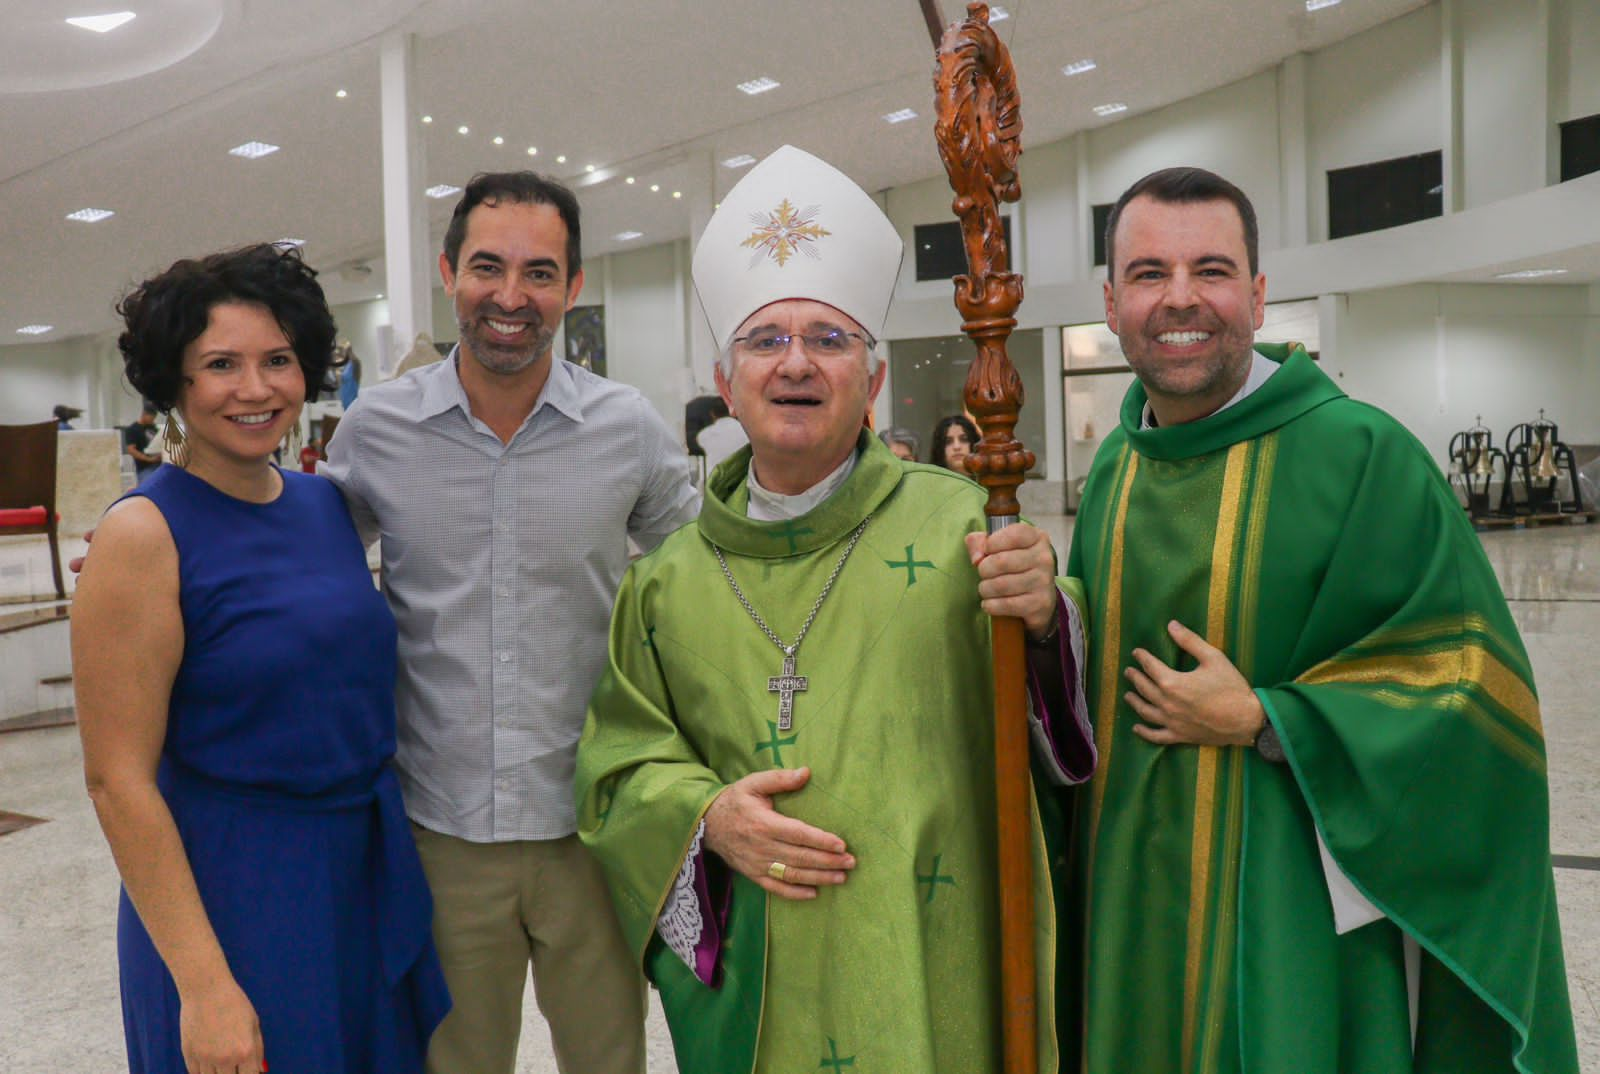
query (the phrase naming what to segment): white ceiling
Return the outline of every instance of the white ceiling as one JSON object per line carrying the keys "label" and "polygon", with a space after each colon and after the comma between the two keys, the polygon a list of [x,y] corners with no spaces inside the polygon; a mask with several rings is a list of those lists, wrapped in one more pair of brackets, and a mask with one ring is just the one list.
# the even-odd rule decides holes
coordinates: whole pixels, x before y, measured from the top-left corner
{"label": "white ceiling", "polygon": [[[931,46],[915,0],[188,0],[0,0],[0,237],[0,344],[51,340],[114,328],[113,302],[131,283],[177,259],[248,241],[302,238],[311,263],[328,271],[382,251],[378,58],[380,38],[397,29],[417,34],[415,98],[426,149],[427,183],[462,183],[476,171],[532,166],[580,181],[589,163],[617,177],[582,188],[586,257],[617,250],[616,232],[640,230],[648,244],[688,235],[688,202],[669,196],[687,182],[694,156],[763,155],[788,141],[820,152],[871,190],[941,174],[931,131]],[[1133,115],[1229,83],[1421,7],[1427,0],[1354,0],[1308,15],[1301,0],[1011,0],[1012,18],[995,24],[1012,49],[1023,95],[1026,146],[1116,121],[1094,117],[1092,105],[1122,100]],[[104,36],[67,26],[64,17],[125,9],[139,17]],[[381,272],[358,284],[325,272],[333,301],[370,297],[382,288]],[[276,143],[282,150],[253,162],[228,155],[228,148],[252,140]],[[734,84],[765,74],[783,83],[773,92],[747,97]],[[97,225],[67,221],[65,214],[86,207],[113,209],[117,215]],[[1062,77],[1061,66],[1088,56],[1100,66],[1087,76]],[[431,223],[441,232],[453,199],[429,203]],[[907,106],[924,115],[892,127],[880,115]],[[43,338],[14,335],[30,322],[57,326]],[[742,173],[716,166],[717,196]],[[958,15],[956,0],[941,0],[947,19]]]}

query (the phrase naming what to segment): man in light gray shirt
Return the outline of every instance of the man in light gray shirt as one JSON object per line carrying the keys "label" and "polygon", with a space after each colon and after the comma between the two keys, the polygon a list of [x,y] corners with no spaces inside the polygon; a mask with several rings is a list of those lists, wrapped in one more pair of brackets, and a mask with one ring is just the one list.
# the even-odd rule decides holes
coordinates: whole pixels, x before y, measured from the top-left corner
{"label": "man in light gray shirt", "polygon": [[553,357],[554,330],[582,289],[578,208],[571,191],[539,175],[525,172],[476,176],[463,194],[447,233],[439,265],[459,323],[459,345],[445,360],[364,391],[339,425],[322,472],[341,488],[364,539],[382,536],[382,585],[399,625],[397,768],[435,902],[435,934],[455,1006],[429,1047],[429,1074],[509,1074],[514,1067],[524,984],[531,959],[539,1005],[550,1024],[559,1067],[567,1074],[644,1074],[644,987],[623,942],[598,868],[577,840],[571,778],[588,696],[606,660],[608,615],[627,560],[627,536],[649,549],[699,511],[685,453],[640,393]]}

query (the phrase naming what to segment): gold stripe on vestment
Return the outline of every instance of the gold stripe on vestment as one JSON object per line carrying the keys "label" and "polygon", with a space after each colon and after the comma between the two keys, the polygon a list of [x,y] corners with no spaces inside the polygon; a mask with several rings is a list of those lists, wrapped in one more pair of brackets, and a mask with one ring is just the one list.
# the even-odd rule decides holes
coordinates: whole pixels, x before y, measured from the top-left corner
{"label": "gold stripe on vestment", "polygon": [[1470,642],[1439,652],[1365,656],[1349,660],[1337,658],[1318,664],[1299,677],[1298,682],[1310,685],[1345,683],[1371,685],[1390,683],[1421,689],[1435,689],[1452,686],[1464,691],[1475,685],[1497,705],[1511,714],[1542,738],[1542,722],[1536,697],[1526,682],[1479,642]]}
{"label": "gold stripe on vestment", "polygon": [[1240,568],[1234,630],[1235,640],[1232,658],[1235,665],[1247,679],[1252,678],[1261,565],[1263,557],[1267,510],[1277,447],[1277,432],[1260,438],[1256,443],[1255,471],[1250,484],[1251,507],[1245,531],[1243,556]]}
{"label": "gold stripe on vestment", "polygon": [[[1182,1059],[1185,1074],[1192,1070],[1202,959],[1205,952],[1216,804],[1216,778],[1220,747],[1199,746],[1197,760],[1185,969]],[[1243,441],[1230,447],[1225,464],[1214,540],[1205,632],[1205,640],[1216,648],[1225,649],[1243,487],[1252,442]]]}

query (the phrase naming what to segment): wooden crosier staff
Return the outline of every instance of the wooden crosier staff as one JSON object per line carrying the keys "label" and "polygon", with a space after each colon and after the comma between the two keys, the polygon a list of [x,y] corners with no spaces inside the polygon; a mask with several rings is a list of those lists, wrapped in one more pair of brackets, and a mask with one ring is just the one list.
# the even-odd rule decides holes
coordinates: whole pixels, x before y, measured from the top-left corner
{"label": "wooden crosier staff", "polygon": [[[1015,73],[1009,54],[988,23],[988,5],[972,2],[965,20],[951,25],[938,43],[935,77],[937,146],[956,196],[951,206],[961,222],[969,274],[955,276],[955,303],[978,350],[965,387],[965,402],[984,432],[966,467],[989,492],[986,514],[990,533],[1018,521],[1020,511],[1015,492],[1036,459],[1013,435],[1023,397],[1022,381],[1004,349],[1022,298],[1022,276],[1010,271],[999,202],[1018,200],[1021,191],[1015,169],[1020,150],[1021,123]],[[992,629],[995,676],[996,766],[1004,1072],[1008,1074],[1036,1074],[1038,1068],[1031,818],[1023,624],[1019,618],[995,618]]]}

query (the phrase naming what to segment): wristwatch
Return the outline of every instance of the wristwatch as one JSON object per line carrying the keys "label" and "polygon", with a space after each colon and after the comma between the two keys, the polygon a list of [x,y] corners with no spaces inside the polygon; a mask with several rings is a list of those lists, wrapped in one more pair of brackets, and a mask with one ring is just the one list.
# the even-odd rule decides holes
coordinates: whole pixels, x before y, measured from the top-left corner
{"label": "wristwatch", "polygon": [[1253,745],[1258,754],[1266,761],[1276,764],[1286,763],[1286,756],[1277,732],[1270,719],[1264,719],[1263,725],[1256,738]]}

